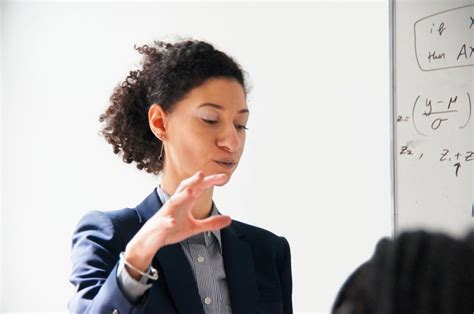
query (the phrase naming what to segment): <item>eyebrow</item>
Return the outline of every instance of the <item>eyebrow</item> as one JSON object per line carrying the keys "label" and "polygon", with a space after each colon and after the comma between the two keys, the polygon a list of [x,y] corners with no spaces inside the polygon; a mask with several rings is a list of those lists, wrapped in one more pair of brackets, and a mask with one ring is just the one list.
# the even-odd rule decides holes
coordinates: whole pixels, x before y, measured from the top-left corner
{"label": "eyebrow", "polygon": [[[199,104],[198,108],[206,106],[209,106],[220,110],[224,110],[224,107],[220,105],[213,103],[204,103],[200,105]],[[239,114],[249,113],[249,110],[247,109],[241,109],[239,112]]]}

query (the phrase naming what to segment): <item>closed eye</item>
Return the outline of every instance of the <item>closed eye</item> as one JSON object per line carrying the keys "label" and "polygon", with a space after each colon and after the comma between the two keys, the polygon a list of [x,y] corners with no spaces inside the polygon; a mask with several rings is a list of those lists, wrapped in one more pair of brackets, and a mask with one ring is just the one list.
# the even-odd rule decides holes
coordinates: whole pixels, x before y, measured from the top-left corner
{"label": "closed eye", "polygon": [[214,120],[201,119],[203,120],[203,121],[210,124],[214,124],[218,122]]}
{"label": "closed eye", "polygon": [[[217,123],[218,123],[218,121],[205,119],[203,118],[201,118],[203,121],[209,124],[213,125]],[[244,130],[242,129],[248,130],[248,128],[244,125],[236,125],[236,127],[240,130]]]}

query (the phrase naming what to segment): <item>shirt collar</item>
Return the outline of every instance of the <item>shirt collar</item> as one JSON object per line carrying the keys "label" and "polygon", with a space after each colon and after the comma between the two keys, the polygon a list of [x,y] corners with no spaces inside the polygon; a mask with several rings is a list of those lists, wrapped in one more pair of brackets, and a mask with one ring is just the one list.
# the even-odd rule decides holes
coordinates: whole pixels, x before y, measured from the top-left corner
{"label": "shirt collar", "polygon": [[[163,205],[170,197],[170,195],[165,192],[161,187],[161,185],[158,185],[156,189],[158,195]],[[219,245],[220,250],[222,253],[222,246],[221,239],[220,230],[212,230],[214,231],[209,231],[217,238]],[[211,216],[218,215],[219,213],[216,206],[215,205],[214,201],[212,201],[212,209],[209,217]]]}

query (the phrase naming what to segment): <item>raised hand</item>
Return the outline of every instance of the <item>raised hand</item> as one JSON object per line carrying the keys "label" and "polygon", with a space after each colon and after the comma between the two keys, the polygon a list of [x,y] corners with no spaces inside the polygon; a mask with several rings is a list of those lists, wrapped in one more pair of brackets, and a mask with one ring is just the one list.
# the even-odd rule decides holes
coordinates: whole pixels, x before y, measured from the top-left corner
{"label": "raised hand", "polygon": [[[160,248],[166,245],[177,243],[195,234],[211,230],[221,229],[227,226],[232,222],[230,216],[217,215],[203,219],[197,219],[193,217],[192,211],[198,198],[202,195],[203,191],[211,187],[226,182],[226,173],[204,176],[203,171],[198,171],[195,175],[182,181],[174,193],[158,212],[147,221],[127,245],[125,252],[125,256],[126,260],[136,267],[144,271],[151,263],[152,258]],[[136,279],[140,277],[139,273],[127,268],[132,276]]]}

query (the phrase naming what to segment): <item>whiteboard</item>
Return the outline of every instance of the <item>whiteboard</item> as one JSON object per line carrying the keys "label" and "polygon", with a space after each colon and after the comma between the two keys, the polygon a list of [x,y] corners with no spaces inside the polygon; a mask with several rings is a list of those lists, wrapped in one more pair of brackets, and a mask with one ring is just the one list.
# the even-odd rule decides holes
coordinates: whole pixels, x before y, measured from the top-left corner
{"label": "whiteboard", "polygon": [[393,161],[394,215],[394,234],[409,229],[423,228],[437,230],[455,235],[461,235],[474,226],[473,185],[474,165],[473,118],[472,108],[474,97],[474,0],[460,1],[398,1],[394,0],[390,3],[391,9],[391,58]]}

